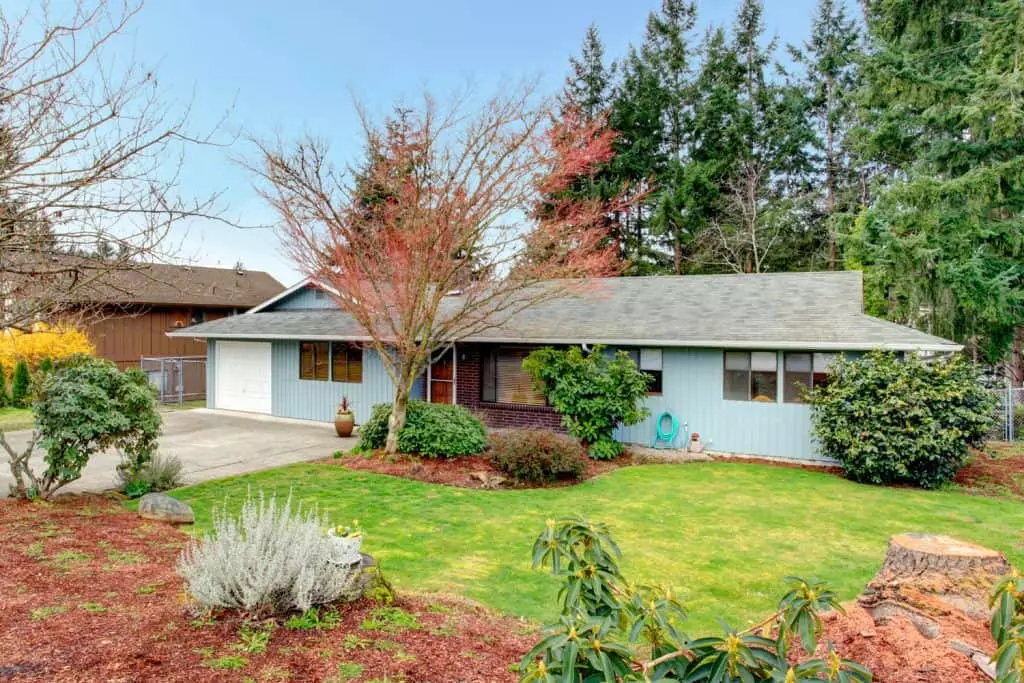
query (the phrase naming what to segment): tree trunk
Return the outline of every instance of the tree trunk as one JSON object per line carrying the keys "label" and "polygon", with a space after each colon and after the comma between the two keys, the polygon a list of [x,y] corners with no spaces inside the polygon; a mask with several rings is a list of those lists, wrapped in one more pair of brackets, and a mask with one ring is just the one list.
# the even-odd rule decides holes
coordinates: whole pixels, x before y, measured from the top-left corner
{"label": "tree trunk", "polygon": [[410,386],[403,381],[402,385],[396,386],[395,395],[390,416],[388,422],[388,432],[385,445],[385,451],[388,456],[392,456],[398,454],[398,436],[400,431],[405,424],[410,390]]}
{"label": "tree trunk", "polygon": [[962,612],[972,619],[987,620],[989,616],[988,595],[994,583],[1012,570],[1007,559],[999,552],[946,536],[907,533],[891,537],[883,565],[859,598],[860,603],[878,623],[882,624],[897,616],[907,617],[928,639],[940,636],[938,619],[954,612]]}

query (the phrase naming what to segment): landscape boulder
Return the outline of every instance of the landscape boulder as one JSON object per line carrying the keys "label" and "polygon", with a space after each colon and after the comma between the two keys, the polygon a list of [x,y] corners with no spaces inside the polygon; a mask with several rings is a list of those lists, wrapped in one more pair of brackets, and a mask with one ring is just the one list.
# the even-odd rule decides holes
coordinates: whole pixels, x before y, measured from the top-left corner
{"label": "landscape boulder", "polygon": [[149,493],[141,497],[137,513],[143,518],[169,522],[177,524],[192,524],[195,520],[193,511],[189,505],[163,493]]}

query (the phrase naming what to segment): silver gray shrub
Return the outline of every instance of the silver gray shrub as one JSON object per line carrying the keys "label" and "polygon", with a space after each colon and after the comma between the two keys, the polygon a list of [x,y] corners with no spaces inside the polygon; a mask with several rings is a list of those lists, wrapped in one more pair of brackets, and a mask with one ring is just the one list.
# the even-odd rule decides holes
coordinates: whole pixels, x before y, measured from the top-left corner
{"label": "silver gray shrub", "polygon": [[314,606],[358,598],[359,591],[357,579],[361,569],[333,563],[333,543],[324,530],[328,520],[314,507],[303,510],[301,504],[293,509],[291,494],[281,505],[272,494],[268,499],[262,492],[255,499],[250,491],[237,517],[228,513],[226,501],[222,509],[213,509],[213,532],[189,544],[178,563],[178,572],[185,579],[187,592],[203,608],[230,608],[261,616],[307,610]]}

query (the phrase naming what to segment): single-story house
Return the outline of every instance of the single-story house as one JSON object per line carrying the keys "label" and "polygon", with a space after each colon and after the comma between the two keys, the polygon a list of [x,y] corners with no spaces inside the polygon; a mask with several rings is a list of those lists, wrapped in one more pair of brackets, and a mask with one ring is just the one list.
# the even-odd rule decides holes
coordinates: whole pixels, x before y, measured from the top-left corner
{"label": "single-story house", "polygon": [[[956,343],[864,314],[862,273],[848,272],[605,278],[573,297],[548,301],[519,313],[502,326],[458,341],[451,352],[433,364],[415,390],[415,397],[466,406],[492,427],[560,427],[560,419],[534,389],[520,362],[531,349],[546,345],[602,345],[627,351],[652,378],[648,399],[651,418],[617,432],[622,442],[649,444],[654,436],[657,416],[668,410],[683,424],[677,446],[695,431],[711,451],[813,460],[820,458],[812,438],[810,408],[801,401],[801,389],[818,383],[835,353],[856,354],[878,348],[907,352],[951,353],[961,349]],[[375,351],[365,347],[366,336],[352,318],[337,307],[330,294],[303,282],[245,313],[171,332],[169,336],[198,338],[208,343],[208,407],[330,422],[343,394],[353,403],[357,424],[367,419],[374,404],[392,401],[393,387]]]}

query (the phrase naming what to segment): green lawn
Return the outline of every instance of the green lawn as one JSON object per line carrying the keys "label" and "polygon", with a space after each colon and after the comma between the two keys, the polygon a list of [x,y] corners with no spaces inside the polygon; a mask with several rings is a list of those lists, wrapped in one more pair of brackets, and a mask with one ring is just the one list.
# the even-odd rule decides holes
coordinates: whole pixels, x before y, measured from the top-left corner
{"label": "green lawn", "polygon": [[737,624],[758,618],[773,609],[787,575],[816,576],[834,583],[844,600],[853,598],[879,567],[890,534],[915,530],[950,534],[1002,550],[1019,566],[1024,562],[1024,504],[949,492],[927,492],[864,486],[818,472],[734,463],[706,463],[682,465],[650,465],[622,469],[571,488],[516,491],[463,490],[314,464],[297,465],[178,490],[173,495],[193,505],[199,527],[209,527],[211,507],[227,498],[237,505],[248,490],[292,490],[298,499],[326,507],[334,523],[358,518],[367,531],[365,550],[378,557],[399,589],[459,593],[509,613],[542,620],[552,616],[557,582],[529,568],[531,543],[548,517],[580,512],[609,523],[625,554],[624,569],[633,579],[673,585],[691,611],[690,628],[696,633],[715,629],[718,614]]}
{"label": "green lawn", "polygon": [[5,407],[0,409],[0,432],[14,431],[28,429],[32,428],[34,423],[30,409],[26,409]]}

